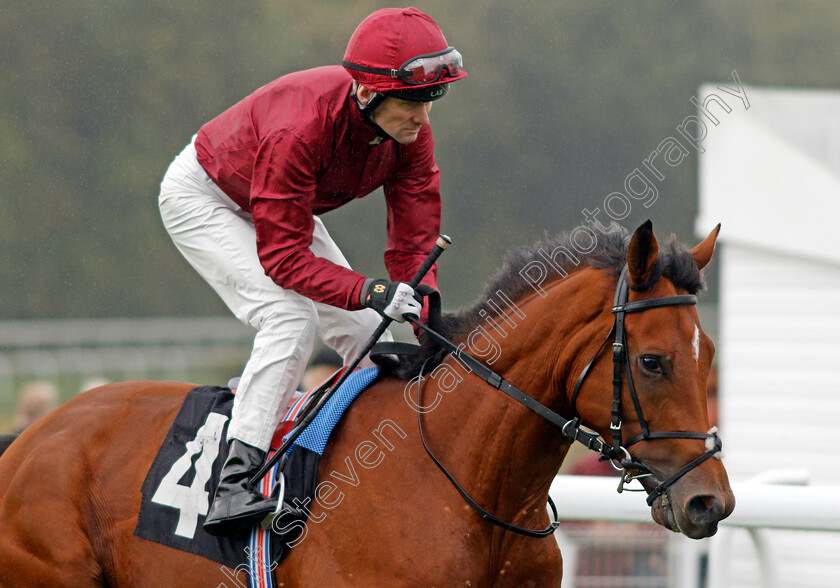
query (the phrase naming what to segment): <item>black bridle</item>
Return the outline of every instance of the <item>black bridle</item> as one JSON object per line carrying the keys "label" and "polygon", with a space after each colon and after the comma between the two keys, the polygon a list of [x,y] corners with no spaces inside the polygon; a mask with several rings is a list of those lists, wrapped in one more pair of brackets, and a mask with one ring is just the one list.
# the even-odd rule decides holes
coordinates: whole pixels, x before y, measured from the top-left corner
{"label": "black bridle", "polygon": [[[696,295],[678,295],[628,302],[629,288],[626,266],[618,280],[612,311],[615,316],[613,327],[598,350],[584,368],[575,385],[570,403],[574,411],[581,387],[590,370],[606,345],[614,336],[613,349],[613,398],[610,428],[613,437],[612,456],[608,456],[614,463],[618,455],[618,462],[623,472],[618,492],[623,491],[625,483],[645,477],[657,477],[645,463],[632,459],[627,449],[638,442],[656,439],[700,439],[706,442],[707,451],[687,464],[673,475],[661,482],[649,494],[647,500],[649,506],[672,485],[689,471],[721,451],[722,444],[715,427],[706,433],[682,432],[651,432],[642,411],[634,383],[629,358],[625,322],[626,314],[662,307],[697,303]],[[641,428],[641,433],[623,443],[621,413],[622,369],[626,376],[631,400]],[[642,472],[634,476],[631,471]]]}
{"label": "black bridle", "polygon": [[[582,371],[574,388],[571,403],[574,408],[581,386],[606,345],[613,337],[613,396],[610,427],[614,444],[608,445],[598,435],[581,428],[579,418],[566,419],[506,381],[498,374],[429,327],[407,316],[408,321],[421,329],[482,380],[501,391],[558,427],[565,436],[600,454],[623,473],[617,491],[622,492],[630,481],[646,477],[661,478],[643,462],[634,459],[627,449],[638,441],[671,438],[705,440],[707,451],[658,484],[649,494],[647,501],[649,505],[685,474],[708,459],[720,453],[722,444],[715,428],[706,433],[680,432],[651,432],[644,417],[632,379],[624,320],[627,314],[661,307],[694,304],[697,300],[695,295],[678,295],[628,302],[629,290],[626,266],[618,280],[612,311],[615,317],[613,326],[604,341]],[[423,446],[429,456],[450,481],[469,505],[475,509],[483,519],[507,530],[531,537],[545,537],[551,535],[560,524],[556,508],[550,495],[547,500],[555,518],[547,528],[539,530],[523,528],[501,520],[487,511],[468,495],[430,450],[423,435],[421,414],[418,410],[418,425]],[[642,432],[623,443],[621,413],[622,372],[626,374],[630,395]],[[423,370],[417,380],[419,406]]]}

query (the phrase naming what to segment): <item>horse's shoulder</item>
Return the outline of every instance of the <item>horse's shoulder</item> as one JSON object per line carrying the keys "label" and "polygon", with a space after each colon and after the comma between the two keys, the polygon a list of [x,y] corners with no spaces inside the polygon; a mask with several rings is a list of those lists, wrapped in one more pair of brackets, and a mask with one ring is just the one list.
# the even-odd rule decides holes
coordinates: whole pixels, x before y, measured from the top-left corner
{"label": "horse's shoulder", "polygon": [[397,412],[401,412],[404,407],[408,407],[404,398],[404,388],[409,385],[408,381],[396,377],[388,376],[376,381],[358,397],[356,401],[351,405],[348,414],[348,418],[380,418],[384,415],[393,415]]}

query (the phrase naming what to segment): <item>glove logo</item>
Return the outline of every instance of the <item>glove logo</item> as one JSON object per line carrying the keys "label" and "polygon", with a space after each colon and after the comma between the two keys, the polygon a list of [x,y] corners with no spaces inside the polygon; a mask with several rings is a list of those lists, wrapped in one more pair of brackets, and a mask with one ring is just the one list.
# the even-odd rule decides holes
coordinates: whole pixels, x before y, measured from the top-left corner
{"label": "glove logo", "polygon": [[385,292],[386,288],[385,285],[379,284],[378,284],[374,286],[373,291],[380,294],[384,292]]}

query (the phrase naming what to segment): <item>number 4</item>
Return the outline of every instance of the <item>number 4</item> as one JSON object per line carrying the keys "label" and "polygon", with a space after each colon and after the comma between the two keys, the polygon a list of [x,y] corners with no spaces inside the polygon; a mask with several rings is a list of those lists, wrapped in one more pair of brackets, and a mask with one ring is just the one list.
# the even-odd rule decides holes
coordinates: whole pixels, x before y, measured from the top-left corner
{"label": "number 4", "polygon": [[[213,465],[218,455],[223,428],[229,417],[218,413],[210,412],[205,422],[197,432],[195,439],[186,443],[186,451],[172,466],[168,473],[164,476],[151,500],[154,503],[178,509],[181,514],[174,534],[191,539],[194,538],[199,514],[206,515],[209,508],[209,493],[204,489],[210,477]],[[177,483],[191,469],[193,455],[200,454],[195,464],[195,475],[191,485],[187,486]]]}

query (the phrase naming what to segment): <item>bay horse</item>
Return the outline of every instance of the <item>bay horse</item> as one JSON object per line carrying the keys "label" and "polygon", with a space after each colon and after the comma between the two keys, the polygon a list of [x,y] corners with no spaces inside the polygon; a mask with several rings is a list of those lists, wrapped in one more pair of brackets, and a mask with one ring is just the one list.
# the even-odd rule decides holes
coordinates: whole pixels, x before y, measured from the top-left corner
{"label": "bay horse", "polygon": [[[481,300],[470,309],[443,318],[445,335],[551,411],[577,419],[599,433],[608,446],[619,439],[641,438],[640,442],[618,443],[628,465],[652,474],[640,480],[650,496],[653,520],[695,539],[710,536],[735,506],[724,465],[708,447],[710,439],[705,384],[715,348],[700,327],[696,308],[686,301],[703,286],[701,271],[711,259],[719,227],[691,251],[672,239],[661,251],[648,221],[632,234],[597,234],[597,247],[582,255],[567,237],[545,241],[510,257]],[[556,541],[522,535],[488,522],[476,513],[426,454],[417,427],[421,417],[425,443],[474,501],[500,519],[522,528],[539,529],[550,523],[545,504],[551,483],[571,443],[558,428],[468,371],[458,358],[429,337],[419,353],[426,370],[384,376],[356,400],[342,419],[319,464],[319,484],[305,533],[273,571],[278,587],[398,585],[403,586],[560,586],[563,562]],[[169,586],[190,587],[235,586],[215,562],[134,536],[141,499],[141,485],[190,384],[137,381],[106,385],[71,400],[23,432],[0,458],[0,585],[7,587]],[[618,386],[618,427],[614,418],[613,359],[608,343],[615,327],[614,296],[623,268],[626,278],[625,367]]]}

